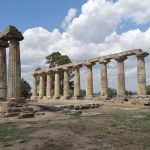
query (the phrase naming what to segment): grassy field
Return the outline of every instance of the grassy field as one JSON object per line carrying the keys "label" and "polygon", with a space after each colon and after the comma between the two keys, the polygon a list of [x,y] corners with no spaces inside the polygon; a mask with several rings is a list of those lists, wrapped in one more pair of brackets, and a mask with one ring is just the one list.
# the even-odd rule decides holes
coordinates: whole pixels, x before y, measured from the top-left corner
{"label": "grassy field", "polygon": [[[43,116],[37,116],[38,119],[32,119],[20,120],[16,119],[12,120],[6,120],[0,123],[0,150],[63,150],[150,150],[150,107],[127,106],[109,105],[106,104],[99,108],[95,109],[84,110],[83,113],[87,114],[87,116],[72,116],[64,114],[61,112],[54,113],[48,112]],[[88,116],[92,111],[93,115]],[[95,115],[94,113],[100,113]]]}

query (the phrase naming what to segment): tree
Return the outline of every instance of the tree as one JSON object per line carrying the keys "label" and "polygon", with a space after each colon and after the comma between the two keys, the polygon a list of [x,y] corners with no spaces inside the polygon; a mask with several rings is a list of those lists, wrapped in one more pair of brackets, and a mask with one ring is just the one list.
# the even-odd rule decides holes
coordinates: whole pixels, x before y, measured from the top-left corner
{"label": "tree", "polygon": [[150,85],[146,86],[146,94],[149,95],[150,95]]}
{"label": "tree", "polygon": [[117,93],[116,89],[110,88],[108,88],[108,94],[111,98],[112,97],[117,95]]}
{"label": "tree", "polygon": [[[53,53],[47,56],[46,57],[46,64],[49,64],[49,68],[57,67],[57,66],[65,64],[71,63],[71,62],[70,58],[66,55],[63,55],[59,52],[53,52]],[[74,83],[71,79],[72,79],[74,75],[72,71],[73,70],[69,70],[69,74],[70,84],[69,82],[70,86],[70,90],[73,90],[74,86],[73,87]],[[62,70],[60,73],[60,84],[61,94],[63,94],[63,83],[64,75]],[[54,88],[54,74],[53,71],[51,76],[52,78],[52,83],[53,81],[52,85],[52,88]]]}
{"label": "tree", "polygon": [[31,96],[31,87],[29,83],[25,80],[22,78],[21,81],[21,93],[22,97],[29,98],[27,97]]}

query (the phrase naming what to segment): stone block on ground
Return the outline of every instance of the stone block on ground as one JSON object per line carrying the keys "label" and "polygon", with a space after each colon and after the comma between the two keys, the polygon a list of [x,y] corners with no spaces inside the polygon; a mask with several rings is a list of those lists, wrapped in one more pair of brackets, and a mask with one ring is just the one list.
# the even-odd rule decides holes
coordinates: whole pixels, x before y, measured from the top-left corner
{"label": "stone block on ground", "polygon": [[20,112],[9,112],[11,113],[6,113],[2,116],[7,117],[14,117],[19,116]]}
{"label": "stone block on ground", "polygon": [[27,113],[21,112],[18,117],[18,119],[29,118],[34,118],[34,115],[36,115],[32,112],[25,112]]}
{"label": "stone block on ground", "polygon": [[70,113],[70,115],[76,116],[80,116],[78,115],[82,114],[82,111],[80,110],[71,110]]}
{"label": "stone block on ground", "polygon": [[70,113],[71,110],[69,109],[64,109],[62,112],[66,114]]}

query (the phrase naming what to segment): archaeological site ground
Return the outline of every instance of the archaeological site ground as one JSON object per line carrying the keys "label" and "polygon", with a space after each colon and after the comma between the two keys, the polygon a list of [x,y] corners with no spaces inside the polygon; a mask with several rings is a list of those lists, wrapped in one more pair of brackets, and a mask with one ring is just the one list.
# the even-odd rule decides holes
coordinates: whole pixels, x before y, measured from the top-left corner
{"label": "archaeological site ground", "polygon": [[[33,79],[32,94],[30,98],[24,98],[21,94],[21,71],[20,48],[20,43],[24,38],[21,32],[15,26],[9,26],[0,32],[0,150],[150,150],[150,95],[147,95],[146,88],[146,73],[145,58],[150,54],[141,49],[128,50],[118,53],[98,57],[58,66],[52,68],[42,69],[31,72],[31,75]],[[131,56],[136,57],[137,65],[137,75],[136,92],[132,95],[126,95],[125,61]],[[107,66],[112,60],[116,60],[117,72],[117,94],[114,96],[110,96],[108,90],[109,86],[108,79]],[[96,63],[100,65],[100,84],[99,95],[94,95],[93,86],[93,76],[94,72],[92,68]],[[85,82],[86,80],[85,96],[81,95],[81,89],[80,68],[86,66]],[[74,84],[73,93],[70,92],[70,71],[74,72],[73,80]],[[63,88],[60,84],[60,74],[63,74]],[[7,59],[6,52],[7,47],[9,52]],[[54,75],[54,79],[52,82],[52,75]]]}

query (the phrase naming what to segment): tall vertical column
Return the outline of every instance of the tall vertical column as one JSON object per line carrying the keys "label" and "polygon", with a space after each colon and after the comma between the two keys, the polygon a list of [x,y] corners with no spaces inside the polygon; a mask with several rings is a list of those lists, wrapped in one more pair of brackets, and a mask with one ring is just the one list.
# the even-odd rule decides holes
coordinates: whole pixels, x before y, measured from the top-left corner
{"label": "tall vertical column", "polygon": [[100,60],[101,68],[101,81],[100,88],[101,86],[100,91],[101,96],[106,96],[107,98],[108,94],[108,84],[107,69],[107,63],[111,61],[108,60]]}
{"label": "tall vertical column", "polygon": [[44,96],[44,80],[45,74],[46,73],[43,72],[39,73],[39,98],[43,98]]}
{"label": "tall vertical column", "polygon": [[87,67],[86,80],[86,97],[87,99],[91,99],[93,96],[93,79],[92,66],[95,64],[93,63],[88,63],[84,65]]}
{"label": "tall vertical column", "polygon": [[6,49],[4,49],[8,47],[8,42],[4,41],[0,39],[0,100],[6,100],[7,96],[7,70],[6,55]]}
{"label": "tall vertical column", "polygon": [[58,99],[59,97],[60,99],[60,79],[59,70],[55,70],[55,77],[54,90],[54,98]]}
{"label": "tall vertical column", "polygon": [[51,71],[47,71],[47,78],[46,91],[46,96],[47,98],[51,98],[51,79],[52,81],[51,76]]}
{"label": "tall vertical column", "polygon": [[32,98],[36,98],[37,96],[37,74],[33,74],[33,92],[32,90],[33,94],[32,92]]}
{"label": "tall vertical column", "polygon": [[78,98],[80,95],[80,70],[79,70],[81,66],[82,65],[78,66],[75,66],[74,69],[74,97],[72,98],[77,99],[78,99]]}
{"label": "tall vertical column", "polygon": [[140,52],[136,54],[137,58],[137,95],[146,95],[146,75],[145,66],[145,62],[144,58],[148,55],[149,55],[148,53],[144,52]]}
{"label": "tall vertical column", "polygon": [[3,31],[3,36],[1,37],[5,40],[9,41],[9,54],[8,71],[8,98],[14,101],[20,102],[24,99],[22,98],[21,97],[21,70],[20,53],[20,46],[19,41],[23,40],[23,38],[22,33],[18,31],[15,27],[11,26],[9,26]]}
{"label": "tall vertical column", "polygon": [[64,68],[64,81],[63,94],[64,98],[66,99],[70,98],[70,93],[69,80],[69,73],[68,68]]}
{"label": "tall vertical column", "polygon": [[118,79],[118,80],[117,95],[120,96],[125,96],[125,77],[124,66],[124,62],[127,58],[127,56],[126,56],[122,55],[124,56],[119,56],[114,59],[117,61],[117,65]]}

